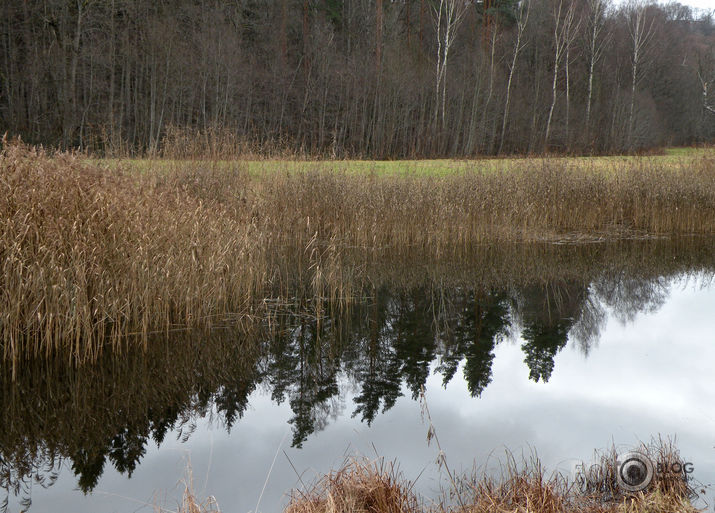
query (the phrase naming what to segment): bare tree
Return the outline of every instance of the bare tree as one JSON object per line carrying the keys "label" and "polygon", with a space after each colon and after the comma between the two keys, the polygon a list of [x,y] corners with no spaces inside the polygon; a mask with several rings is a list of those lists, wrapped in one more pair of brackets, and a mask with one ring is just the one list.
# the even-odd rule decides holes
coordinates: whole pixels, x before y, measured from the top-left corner
{"label": "bare tree", "polygon": [[[498,24],[496,23],[490,22],[489,29],[490,38],[489,39],[489,79],[488,83],[487,96],[482,108],[482,114],[480,123],[482,135],[486,137],[487,133],[487,124],[491,102],[494,92],[495,64],[497,38],[498,34]],[[491,150],[490,146],[486,144],[484,146]]]}
{"label": "bare tree", "polygon": [[282,64],[285,66],[287,61],[288,51],[287,35],[288,13],[288,4],[289,0],[281,0],[280,5],[280,27],[279,38],[281,57]]}
{"label": "bare tree", "polygon": [[630,99],[628,121],[627,142],[629,149],[633,149],[633,138],[635,111],[635,101],[637,84],[642,77],[642,65],[645,54],[649,44],[654,34],[654,18],[647,20],[646,14],[648,5],[640,2],[640,0],[632,0],[626,9],[627,17],[627,24],[632,46],[631,63],[631,78]]}
{"label": "bare tree", "polygon": [[710,105],[709,89],[711,85],[715,82],[714,79],[706,80],[704,75],[701,70],[698,70],[698,77],[700,81],[702,89],[703,107],[705,110],[715,115],[715,107]]}
{"label": "bare tree", "polygon": [[435,87],[436,102],[435,109],[435,121],[437,120],[437,116],[441,114],[442,127],[445,123],[447,87],[447,70],[449,53],[455,39],[457,29],[467,11],[469,4],[463,0],[437,0],[433,6],[433,15],[436,31],[437,53]]}
{"label": "bare tree", "polygon": [[553,34],[554,52],[552,82],[552,98],[547,121],[544,139],[544,150],[548,149],[548,145],[550,136],[553,114],[556,103],[557,95],[558,76],[560,67],[567,50],[572,43],[577,32],[580,21],[575,20],[575,3],[571,0],[566,0],[569,6],[564,6],[564,0],[559,0],[555,4],[552,13],[554,20],[554,30]]}
{"label": "bare tree", "polygon": [[604,33],[605,23],[606,20],[605,15],[609,0],[586,0],[589,8],[588,21],[588,73],[587,88],[586,111],[586,127],[587,141],[589,136],[591,121],[591,113],[593,101],[593,86],[595,71],[595,67],[602,57],[608,40]]}
{"label": "bare tree", "polygon": [[571,104],[571,85],[570,66],[573,58],[571,50],[573,41],[580,25],[581,20],[580,18],[573,31],[574,37],[568,38],[565,50],[565,90],[566,97],[565,114],[565,132],[566,148],[569,152],[571,148],[571,118],[570,114]]}
{"label": "bare tree", "polygon": [[[28,142],[114,154],[195,154],[224,145],[237,149],[317,155],[423,158],[540,150],[558,145],[566,133],[570,151],[619,151],[630,145],[683,144],[711,140],[715,135],[715,20],[688,8],[650,4],[638,14],[627,6],[611,9],[607,0],[489,0],[481,24],[472,0],[275,0],[271,9],[261,0],[172,0],[171,5],[149,0],[26,0],[0,3],[0,132],[21,135]],[[584,44],[577,49],[571,41],[577,32]],[[658,81],[646,81],[645,71],[658,75]]]}
{"label": "bare tree", "polygon": [[509,113],[510,97],[512,82],[515,73],[518,57],[520,52],[526,45],[524,34],[528,21],[531,4],[531,0],[524,0],[518,8],[516,22],[516,36],[513,49],[511,64],[509,68],[509,73],[507,83],[506,95],[502,123],[498,153],[502,152],[505,136],[506,127]]}
{"label": "bare tree", "polygon": [[375,30],[376,36],[375,56],[376,62],[376,76],[379,77],[380,75],[382,59],[382,45],[383,17],[383,0],[376,0],[376,16],[375,14],[376,26]]}

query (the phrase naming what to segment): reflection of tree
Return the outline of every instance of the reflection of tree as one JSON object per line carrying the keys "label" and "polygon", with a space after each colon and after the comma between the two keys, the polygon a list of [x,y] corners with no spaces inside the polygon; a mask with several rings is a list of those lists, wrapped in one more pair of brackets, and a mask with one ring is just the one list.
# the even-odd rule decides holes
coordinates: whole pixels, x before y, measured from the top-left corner
{"label": "reflection of tree", "polygon": [[227,376],[226,381],[215,394],[213,400],[218,412],[222,414],[228,430],[232,427],[236,420],[240,419],[248,406],[248,400],[250,393],[255,389],[255,377],[240,373]]}
{"label": "reflection of tree", "polygon": [[76,452],[72,457],[72,468],[75,474],[78,478],[78,487],[85,493],[90,492],[97,484],[99,479],[103,472],[106,460],[106,450],[102,447],[91,447],[87,448],[83,448]]}
{"label": "reflection of tree", "polygon": [[492,364],[494,357],[494,348],[500,339],[508,333],[510,320],[508,304],[506,295],[495,293],[486,297],[485,302],[481,304],[475,300],[475,321],[474,342],[467,349],[465,353],[466,360],[464,369],[464,373],[471,396],[480,396],[482,392],[491,381],[492,377]]}
{"label": "reflection of tree", "polygon": [[506,293],[493,291],[482,294],[477,294],[470,292],[452,323],[454,327],[451,331],[451,336],[445,348],[438,370],[443,376],[443,384],[446,385],[453,377],[460,362],[465,359],[464,375],[471,396],[479,396],[491,381],[492,373],[491,369],[494,356],[494,348],[504,335],[508,335],[510,323],[509,302]]}
{"label": "reflection of tree", "polygon": [[584,284],[572,283],[547,284],[544,288],[536,286],[525,288],[522,294],[523,302],[521,315],[524,323],[522,331],[522,337],[526,342],[521,346],[526,356],[525,360],[530,372],[529,378],[535,381],[542,380],[546,383],[550,378],[554,368],[554,359],[556,355],[567,343],[569,331],[579,317],[588,291]]}
{"label": "reflection of tree", "polygon": [[54,482],[60,461],[69,459],[80,489],[86,493],[95,487],[108,462],[119,472],[131,475],[143,457],[150,438],[161,444],[169,431],[187,425],[193,417],[205,415],[212,406],[228,426],[242,414],[259,375],[255,369],[256,349],[230,331],[218,331],[208,344],[203,337],[175,337],[170,341],[151,341],[146,352],[130,351],[117,357],[107,354],[94,364],[75,369],[55,360],[27,362],[15,382],[0,380],[0,425],[0,486],[17,495],[26,493],[33,482],[45,486]]}
{"label": "reflection of tree", "polygon": [[23,511],[27,511],[31,505],[31,490],[33,486],[39,486],[45,489],[54,484],[57,479],[62,468],[62,459],[57,448],[43,444],[33,445],[27,442],[24,446],[19,444],[14,447],[0,446],[0,489],[4,489],[7,495],[0,503],[0,511],[7,511],[10,493],[20,498],[20,503]]}
{"label": "reflection of tree", "polygon": [[431,296],[426,290],[420,288],[400,295],[395,298],[396,311],[392,320],[394,336],[395,359],[399,364],[398,372],[402,376],[414,399],[416,399],[429,374],[429,367],[435,356],[436,345],[431,312],[432,305]]}
{"label": "reflection of tree", "polygon": [[282,330],[273,338],[271,345],[272,355],[268,369],[269,378],[273,386],[273,399],[280,403],[288,394],[290,405],[294,415],[289,422],[294,426],[293,446],[300,447],[310,434],[324,427],[332,410],[330,400],[338,394],[337,375],[340,363],[332,357],[329,344],[333,323],[299,315],[297,323],[294,327]]}
{"label": "reflection of tree", "polygon": [[391,297],[387,290],[373,290],[373,296],[366,310],[367,329],[360,330],[355,340],[361,349],[352,364],[354,376],[361,385],[361,391],[354,399],[356,406],[352,416],[361,415],[362,420],[371,424],[380,409],[381,403],[383,412],[391,408],[401,393],[400,389],[402,379],[399,372],[399,364],[392,343],[394,339],[392,317],[389,312]]}
{"label": "reflection of tree", "polygon": [[535,381],[542,379],[546,383],[551,376],[554,366],[555,355],[566,345],[569,325],[569,321],[561,321],[551,325],[542,324],[538,321],[534,321],[527,324],[522,332],[522,337],[526,342],[521,346],[526,356],[525,360],[530,370],[529,378]]}
{"label": "reflection of tree", "polygon": [[664,304],[670,289],[667,278],[661,277],[649,280],[644,280],[621,272],[598,280],[594,284],[594,289],[598,298],[613,310],[614,316],[623,323],[632,321],[638,313],[642,312],[646,313],[655,312]]}

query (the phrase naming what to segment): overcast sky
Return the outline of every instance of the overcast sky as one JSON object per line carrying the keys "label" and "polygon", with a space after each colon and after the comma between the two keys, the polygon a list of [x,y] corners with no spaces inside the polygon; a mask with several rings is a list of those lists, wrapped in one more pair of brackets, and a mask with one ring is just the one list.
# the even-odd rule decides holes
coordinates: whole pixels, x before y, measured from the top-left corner
{"label": "overcast sky", "polygon": [[[715,0],[673,0],[671,1],[676,1],[684,5],[688,5],[695,8],[712,10],[715,9]],[[628,0],[614,0],[616,5],[626,2]],[[669,3],[671,0],[658,0],[658,3],[663,4]]]}
{"label": "overcast sky", "polygon": [[715,9],[715,0],[690,0],[686,1],[680,1],[680,3],[696,8],[701,9],[711,10]]}
{"label": "overcast sky", "polygon": [[695,7],[705,9],[715,9],[715,0],[691,0],[681,3]]}

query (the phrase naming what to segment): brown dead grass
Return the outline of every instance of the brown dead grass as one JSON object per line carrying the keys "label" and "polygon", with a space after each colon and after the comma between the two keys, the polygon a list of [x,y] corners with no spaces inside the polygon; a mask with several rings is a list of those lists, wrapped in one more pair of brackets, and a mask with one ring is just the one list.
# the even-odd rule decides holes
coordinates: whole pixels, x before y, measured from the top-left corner
{"label": "brown dead grass", "polygon": [[[461,478],[459,484],[451,487],[440,501],[426,501],[413,491],[414,483],[406,480],[394,463],[389,463],[382,459],[353,458],[345,461],[341,468],[323,476],[307,490],[292,490],[284,513],[702,513],[689,502],[693,492],[687,481],[677,480],[680,484],[664,486],[664,480],[657,478],[649,489],[634,494],[622,495],[613,482],[599,494],[586,493],[559,473],[546,474],[538,459],[534,457],[518,466],[512,456],[508,454],[504,474],[498,478],[476,473],[470,477]],[[216,501],[212,496],[201,502],[195,495],[189,467],[185,489],[176,513],[207,513],[220,511]],[[673,443],[659,441],[640,448],[652,458],[666,458],[668,462],[682,461]],[[610,451],[603,456],[604,475],[614,476],[615,452]],[[157,512],[169,511],[162,508],[155,508]]]}
{"label": "brown dead grass", "polygon": [[420,506],[416,496],[412,491],[412,484],[404,479],[394,465],[383,460],[351,459],[340,469],[325,476],[317,482],[310,491],[293,491],[289,504],[284,513],[328,513],[341,512],[364,513],[410,513],[419,511]]}
{"label": "brown dead grass", "polygon": [[0,154],[0,279],[3,288],[0,298],[0,334],[5,360],[60,353],[71,361],[93,361],[106,340],[116,348],[127,336],[143,342],[151,331],[194,325],[212,326],[223,315],[247,312],[247,302],[263,278],[260,264],[261,240],[250,221],[216,201],[206,202],[190,192],[186,176],[165,180],[161,177],[135,177],[83,164],[68,154],[50,158],[39,150],[10,145]]}
{"label": "brown dead grass", "polygon": [[[663,480],[656,479],[650,488],[637,494],[627,495],[619,493],[615,484],[598,494],[584,492],[571,481],[557,473],[547,475],[538,460],[533,458],[518,466],[510,455],[503,474],[497,478],[482,473],[460,479],[458,485],[451,486],[441,501],[428,503],[413,493],[413,483],[406,481],[393,465],[387,464],[382,460],[352,459],[341,468],[323,477],[308,491],[293,491],[285,513],[690,513],[699,512],[690,502],[692,491],[687,482],[680,480],[676,486],[663,486]],[[657,445],[647,447],[675,461],[681,461],[673,446]],[[610,458],[605,458],[606,474],[615,475]]]}
{"label": "brown dead grass", "polygon": [[448,255],[468,255],[484,244],[511,242],[602,240],[627,237],[713,236],[715,232],[715,159],[705,156],[685,164],[649,164],[645,161],[614,162],[610,170],[595,170],[561,161],[541,161],[516,172],[471,172],[439,177],[396,175],[354,174],[326,171],[288,172],[253,176],[243,169],[202,162],[147,169],[141,173],[89,164],[70,154],[47,155],[43,150],[5,141],[0,156],[0,341],[3,359],[16,363],[26,358],[58,353],[71,362],[93,362],[106,345],[119,352],[127,342],[146,344],[149,333],[191,327],[210,327],[260,314],[267,288],[280,289],[286,280],[277,270],[280,259],[292,258],[294,274],[319,297],[351,297],[350,281],[356,273],[336,265],[343,253],[357,251],[368,255],[388,249],[392,258],[417,251],[425,261],[436,261]]}

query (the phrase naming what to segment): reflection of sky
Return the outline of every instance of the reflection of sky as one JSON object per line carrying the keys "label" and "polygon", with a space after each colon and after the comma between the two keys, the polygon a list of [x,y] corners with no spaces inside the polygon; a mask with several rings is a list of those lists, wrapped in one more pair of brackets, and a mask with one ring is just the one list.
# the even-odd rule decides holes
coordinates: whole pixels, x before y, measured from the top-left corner
{"label": "reflection of sky", "polygon": [[[497,345],[492,382],[478,400],[470,397],[460,371],[445,390],[440,375],[430,376],[427,385],[428,403],[438,435],[452,469],[471,468],[473,461],[482,466],[492,452],[492,462],[508,447],[518,456],[535,448],[548,469],[571,470],[578,459],[590,460],[594,449],[607,447],[612,441],[624,449],[652,436],[676,434],[682,457],[694,463],[696,479],[708,483],[715,482],[715,376],[715,287],[703,289],[690,283],[676,283],[667,302],[654,314],[640,314],[626,326],[610,317],[602,330],[600,341],[587,358],[571,344],[557,355],[553,374],[548,384],[531,382],[519,341]],[[264,390],[251,396],[251,407],[228,435],[221,427],[202,421],[187,443],[182,444],[169,434],[159,450],[153,445],[130,480],[108,467],[93,494],[84,500],[76,490],[76,479],[68,469],[50,489],[33,488],[33,511],[153,511],[139,502],[158,502],[175,511],[186,454],[191,454],[195,487],[202,497],[215,495],[223,513],[254,511],[274,457],[278,453],[258,510],[278,512],[288,490],[300,483],[293,466],[308,484],[317,476],[340,465],[346,454],[360,453],[374,458],[374,449],[388,460],[396,459],[407,479],[418,478],[417,491],[435,497],[439,478],[434,462],[437,448],[426,446],[426,427],[421,420],[419,404],[404,396],[389,412],[378,416],[371,427],[351,417],[352,393],[347,395],[345,408],[337,420],[331,420],[325,430],[308,438],[301,450],[289,448],[291,411],[286,402],[277,407]]]}

